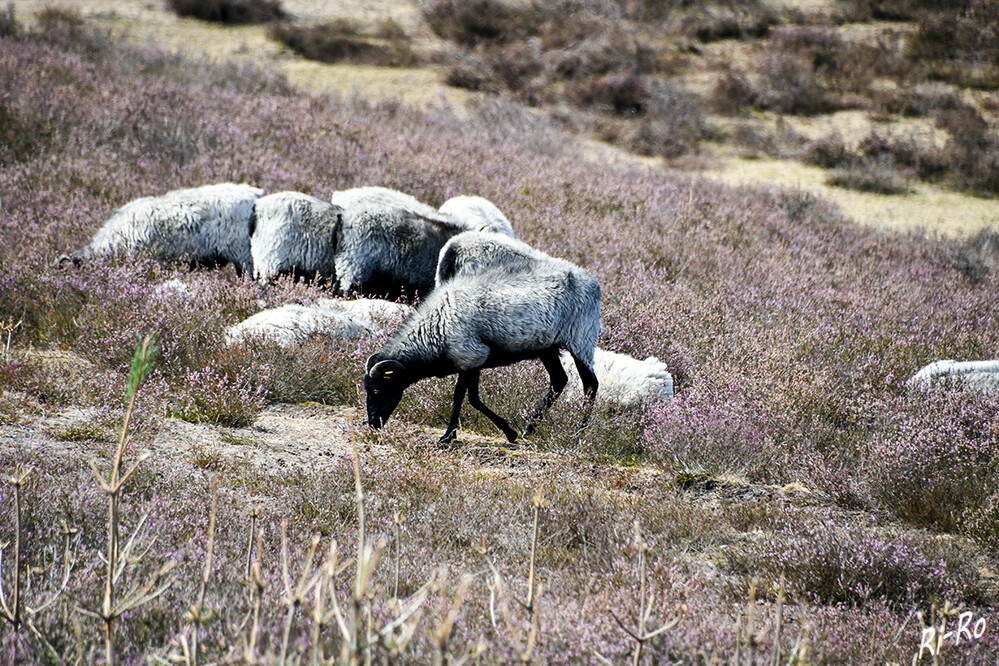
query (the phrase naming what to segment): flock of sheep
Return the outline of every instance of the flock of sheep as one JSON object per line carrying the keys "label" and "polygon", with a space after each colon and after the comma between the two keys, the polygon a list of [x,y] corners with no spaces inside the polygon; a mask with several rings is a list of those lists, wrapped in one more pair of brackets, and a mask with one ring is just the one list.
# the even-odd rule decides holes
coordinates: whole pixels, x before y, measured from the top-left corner
{"label": "flock of sheep", "polygon": [[[404,389],[423,378],[457,375],[451,418],[441,442],[454,438],[464,396],[513,442],[519,432],[480,401],[478,387],[481,370],[539,358],[551,378],[547,393],[530,415],[523,433],[527,436],[563,390],[592,402],[600,387],[602,397],[627,407],[673,398],[673,377],[655,356],[642,360],[596,348],[600,324],[600,286],[588,271],[517,241],[510,221],[494,204],[479,196],[455,196],[436,209],[404,193],[381,187],[363,187],[334,192],[329,202],[296,191],[269,194],[252,185],[225,183],[179,190],[135,200],[115,210],[85,248],[60,260],[78,262],[119,253],[149,252],[161,258],[209,266],[232,264],[265,284],[282,275],[327,284],[340,298],[320,299],[309,305],[289,304],[258,313],[224,332],[229,345],[260,337],[291,347],[318,336],[344,338],[371,336],[389,326],[399,324],[382,349],[369,357],[364,376],[369,426],[381,428],[400,401]],[[938,361],[921,369],[907,382],[916,388],[958,379],[963,386],[983,392],[999,392],[999,361]],[[421,298],[415,309],[394,300]]]}
{"label": "flock of sheep", "polygon": [[[407,387],[425,377],[458,374],[451,419],[441,441],[453,439],[464,397],[492,421],[513,442],[520,433],[480,401],[478,387],[481,370],[537,357],[550,375],[550,388],[532,413],[522,434],[528,435],[563,390],[593,400],[599,387],[602,396],[626,406],[673,398],[673,380],[665,365],[652,356],[643,361],[596,348],[600,325],[600,286],[592,275],[580,267],[537,250],[515,239],[512,224],[494,204],[479,196],[455,196],[436,209],[404,193],[381,187],[364,187],[335,192],[327,202],[298,192],[265,193],[251,185],[224,183],[179,190],[135,200],[114,211],[85,248],[60,260],[76,263],[103,256],[147,252],[164,259],[208,266],[229,264],[266,284],[281,275],[324,283],[342,298],[321,299],[310,305],[289,304],[260,312],[224,332],[231,345],[263,337],[291,347],[317,336],[352,338],[369,336],[403,319],[381,350],[369,357],[364,376],[369,426],[379,428],[386,422]],[[392,301],[420,297],[416,308]]]}

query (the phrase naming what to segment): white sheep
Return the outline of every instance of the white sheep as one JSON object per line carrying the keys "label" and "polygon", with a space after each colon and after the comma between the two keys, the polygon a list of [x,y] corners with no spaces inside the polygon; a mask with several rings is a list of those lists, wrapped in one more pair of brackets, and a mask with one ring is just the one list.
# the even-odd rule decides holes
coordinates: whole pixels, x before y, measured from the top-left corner
{"label": "white sheep", "polygon": [[432,290],[440,250],[450,238],[481,222],[477,217],[470,224],[460,217],[441,212],[403,193],[380,187],[366,187],[334,193],[330,200],[345,208],[337,249],[336,270],[339,291],[389,297],[425,295]]}
{"label": "white sheep", "polygon": [[344,208],[302,193],[286,191],[265,196],[257,201],[251,229],[250,243],[255,279],[262,281],[269,281],[280,275],[291,274],[298,278],[336,281],[336,252]]}
{"label": "white sheep", "polygon": [[284,347],[295,347],[317,337],[329,342],[369,337],[400,321],[412,309],[405,305],[377,299],[340,300],[336,299],[320,299],[310,305],[290,304],[262,311],[227,329],[225,333],[225,340],[228,345],[240,344],[255,340],[274,342]]}
{"label": "white sheep", "polygon": [[[632,408],[655,401],[670,402],[674,396],[674,381],[665,364],[653,356],[640,360],[628,355],[607,351],[596,347],[594,351],[594,371],[599,382],[602,399],[610,401],[626,408]],[[583,395],[582,383],[571,378],[565,393],[568,398],[576,399]],[[561,358],[562,365],[568,372],[574,362],[570,356],[563,354]]]}
{"label": "white sheep", "polygon": [[239,274],[252,268],[249,225],[255,203],[264,191],[247,184],[223,183],[170,191],[162,195],[136,199],[113,211],[87,246],[70,256],[60,257],[60,263],[70,260],[76,263],[94,258],[122,253],[129,254],[145,251],[161,258],[175,261],[186,260],[196,264],[213,266],[232,263]]}
{"label": "white sheep", "polygon": [[515,236],[513,228],[509,220],[493,203],[482,197],[462,195],[449,199],[439,208],[440,212],[447,214],[462,221],[469,230],[480,231],[487,231],[502,234],[511,237]]}
{"label": "white sheep", "polygon": [[973,361],[962,362],[951,360],[939,360],[927,365],[922,368],[906,382],[909,387],[922,388],[949,381],[959,382],[968,388],[975,391],[988,394],[999,393],[999,360]]}
{"label": "white sheep", "polygon": [[455,276],[433,291],[392,335],[382,349],[368,358],[364,383],[367,396],[368,425],[378,429],[389,419],[407,387],[423,378],[458,374],[449,424],[440,441],[449,441],[456,431],[461,405],[467,391],[470,403],[492,421],[512,443],[518,436],[507,421],[488,409],[478,398],[480,370],[535,358],[541,359],[552,380],[547,393],[531,415],[524,433],[526,437],[569,382],[559,359],[559,349],[566,349],[572,357],[588,398],[595,398],[599,382],[593,371],[593,357],[599,331],[600,288],[595,278],[586,271],[567,262],[553,260],[514,270],[502,265],[475,274]]}

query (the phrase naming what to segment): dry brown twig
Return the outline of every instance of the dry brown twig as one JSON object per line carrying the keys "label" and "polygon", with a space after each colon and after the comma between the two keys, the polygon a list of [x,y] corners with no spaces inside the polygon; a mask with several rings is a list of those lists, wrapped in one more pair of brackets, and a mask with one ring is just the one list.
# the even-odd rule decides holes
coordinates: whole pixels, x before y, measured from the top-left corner
{"label": "dry brown twig", "polygon": [[[634,523],[635,535],[635,543],[639,558],[639,569],[640,589],[639,604],[637,616],[637,625],[633,630],[609,607],[608,612],[619,626],[636,644],[632,662],[634,666],[638,666],[645,644],[649,641],[671,629],[683,618],[677,617],[656,629],[651,631],[647,629],[649,620],[654,606],[654,594],[649,592],[647,581],[647,555],[652,549],[642,535],[639,522],[636,518]],[[611,663],[607,658],[595,651],[594,655],[603,663]]]}
{"label": "dry brown twig", "polygon": [[[28,590],[21,587],[21,536],[22,490],[26,485],[31,471],[22,471],[20,465],[16,465],[14,473],[5,480],[14,488],[15,510],[14,514],[13,583],[12,598],[8,601],[3,579],[3,563],[4,553],[11,542],[0,543],[0,616],[12,626],[16,637],[19,632],[22,623],[28,626],[34,636],[53,654],[57,654],[34,623],[37,616],[51,607],[64,593],[75,565],[79,543],[78,530],[69,528],[64,521],[61,531],[65,538],[62,560],[63,564],[61,576],[52,593],[36,606],[31,606],[24,602],[24,592]],[[56,558],[53,552],[51,565],[41,567],[40,572],[44,574],[55,566]],[[27,589],[31,587],[31,578],[32,568],[28,567],[26,573],[28,577]],[[15,639],[14,646],[16,662],[17,641]]]}

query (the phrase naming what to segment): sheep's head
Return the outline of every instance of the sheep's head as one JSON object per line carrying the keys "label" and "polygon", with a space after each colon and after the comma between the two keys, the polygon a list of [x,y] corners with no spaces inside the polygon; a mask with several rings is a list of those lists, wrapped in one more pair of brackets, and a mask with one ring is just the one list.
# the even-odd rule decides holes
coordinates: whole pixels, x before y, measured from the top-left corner
{"label": "sheep's head", "polygon": [[406,380],[407,373],[404,365],[398,361],[391,359],[380,360],[378,353],[368,358],[364,379],[368,424],[371,428],[378,429],[384,425],[400,401],[404,390],[409,384]]}

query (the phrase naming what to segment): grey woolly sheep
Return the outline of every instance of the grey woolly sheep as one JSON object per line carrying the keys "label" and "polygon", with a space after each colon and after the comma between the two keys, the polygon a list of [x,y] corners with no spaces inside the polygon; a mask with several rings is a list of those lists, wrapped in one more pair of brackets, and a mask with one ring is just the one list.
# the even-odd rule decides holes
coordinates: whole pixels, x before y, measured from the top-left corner
{"label": "grey woolly sheep", "polygon": [[362,293],[366,295],[396,297],[402,294],[410,298],[417,293],[425,295],[434,288],[434,275],[440,250],[450,238],[468,229],[464,221],[428,206],[402,193],[379,187],[368,187],[334,193],[330,200],[344,206],[345,212],[338,239],[336,265],[337,285],[340,291]]}
{"label": "grey woolly sheep", "polygon": [[908,386],[915,388],[923,388],[951,380],[959,381],[970,389],[986,394],[999,393],[999,360],[972,361],[960,362],[952,360],[941,360],[928,364],[922,368],[906,382]]}
{"label": "grey woolly sheep", "polygon": [[458,374],[450,420],[441,442],[453,439],[466,391],[471,404],[489,418],[512,443],[518,436],[508,422],[487,408],[478,397],[480,370],[535,358],[540,359],[551,377],[550,388],[527,422],[526,437],[566,386],[568,378],[559,361],[559,349],[566,349],[572,357],[588,398],[595,398],[599,382],[593,371],[593,356],[599,330],[600,286],[592,275],[577,267],[566,268],[553,260],[515,271],[501,265],[473,275],[460,275],[444,283],[429,295],[394,333],[381,350],[368,358],[364,382],[367,398],[368,425],[378,429],[389,419],[407,387],[423,378]]}
{"label": "grey woolly sheep", "polygon": [[476,274],[488,269],[502,266],[510,269],[527,270],[541,263],[554,262],[565,269],[576,266],[535,249],[523,242],[500,234],[468,231],[455,236],[446,243],[439,253],[435,281],[438,286],[458,275],[467,275]]}
{"label": "grey woolly sheep", "polygon": [[187,260],[195,264],[214,266],[232,262],[239,274],[252,268],[249,225],[254,205],[264,190],[245,184],[222,183],[170,191],[162,195],[136,199],[113,211],[87,246],[70,256],[60,257],[60,263],[71,260],[75,263],[89,259],[121,253],[130,254],[145,251],[167,260]]}
{"label": "grey woolly sheep", "polygon": [[407,306],[378,299],[341,300],[337,299],[320,299],[310,305],[290,304],[262,311],[227,329],[225,335],[225,342],[230,345],[244,343],[251,340],[262,340],[275,342],[284,347],[295,347],[317,336],[329,341],[346,340],[372,336],[398,321],[412,309]]}
{"label": "grey woolly sheep", "polygon": [[493,203],[482,197],[461,195],[451,198],[439,207],[441,212],[461,220],[468,229],[474,231],[487,231],[502,234],[511,237],[515,236],[513,228],[509,220]]}
{"label": "grey woolly sheep", "polygon": [[396,190],[379,186],[365,186],[345,190],[335,191],[330,198],[331,203],[338,205],[345,209],[355,208],[359,206],[366,207],[378,206],[404,208],[429,217],[440,212],[412,196]]}
{"label": "grey woolly sheep", "polygon": [[297,278],[335,281],[338,238],[343,217],[343,208],[302,193],[286,191],[264,196],[257,203],[251,226],[250,245],[254,268],[254,278],[265,282],[283,274],[291,274]]}
{"label": "grey woolly sheep", "polygon": [[[632,408],[653,401],[670,402],[674,396],[674,381],[666,365],[653,356],[640,360],[628,355],[607,351],[596,347],[594,351],[594,371],[599,382],[602,399],[608,400],[626,408]],[[584,395],[581,382],[570,380],[565,394],[573,399]],[[563,354],[560,359],[563,366],[568,372],[573,362],[570,356]]]}

